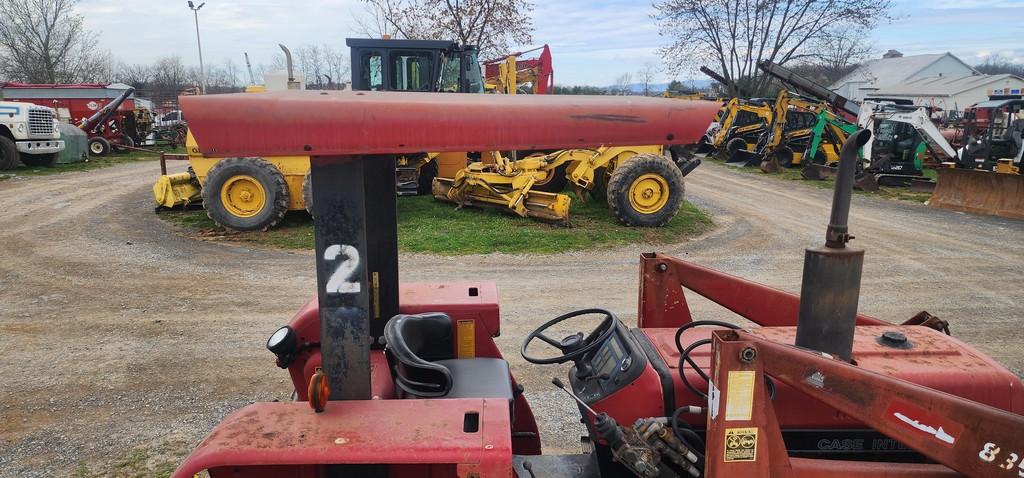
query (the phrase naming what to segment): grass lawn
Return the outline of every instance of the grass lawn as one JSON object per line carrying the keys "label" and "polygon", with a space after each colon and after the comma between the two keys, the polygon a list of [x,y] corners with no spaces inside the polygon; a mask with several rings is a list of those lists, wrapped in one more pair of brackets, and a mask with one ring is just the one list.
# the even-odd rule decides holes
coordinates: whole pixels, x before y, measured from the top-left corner
{"label": "grass lawn", "polygon": [[[18,176],[40,176],[58,174],[67,172],[93,170],[119,164],[140,161],[150,161],[159,159],[159,154],[139,151],[133,151],[122,154],[112,152],[104,157],[90,156],[87,161],[74,163],[58,164],[52,167],[28,166],[20,163],[14,170],[0,171],[0,180],[12,178]],[[165,153],[184,153],[184,147],[180,146],[175,149],[164,149]]]}
{"label": "grass lawn", "polygon": [[[796,181],[823,189],[834,190],[834,183],[833,179],[821,180],[806,180],[801,177],[801,167],[783,168],[778,173],[766,174],[757,167],[743,167],[725,166],[730,170],[734,170],[743,173],[766,176],[785,181]],[[930,199],[932,193],[912,191],[907,187],[892,187],[880,186],[879,191],[870,191],[854,190],[855,194],[922,203]],[[935,170],[926,168],[922,171],[924,176],[935,179],[936,175]],[[705,160],[719,164],[724,165],[725,161],[709,156]]]}
{"label": "grass lawn", "polygon": [[[511,215],[495,209],[464,208],[457,211],[453,204],[440,202],[428,196],[398,198],[399,249],[404,252],[417,252],[447,255],[481,254],[494,252],[509,253],[552,253],[603,248],[639,243],[652,245],[676,243],[709,230],[713,222],[708,215],[686,201],[675,217],[663,228],[633,228],[619,225],[606,205],[591,201],[584,203],[574,196],[571,209],[571,226],[557,226]],[[303,212],[292,212],[275,228],[265,232],[236,233],[218,230],[203,210],[161,212],[161,217],[185,228],[190,234],[200,237],[223,238],[234,241],[255,243],[289,249],[313,249],[313,221]]]}

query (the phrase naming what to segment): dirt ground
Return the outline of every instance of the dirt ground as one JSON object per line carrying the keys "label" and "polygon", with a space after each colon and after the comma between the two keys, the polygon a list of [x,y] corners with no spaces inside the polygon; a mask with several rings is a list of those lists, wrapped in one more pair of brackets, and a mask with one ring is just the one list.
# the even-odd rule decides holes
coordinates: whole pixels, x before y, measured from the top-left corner
{"label": "dirt ground", "polygon": [[[138,163],[87,172],[0,181],[0,398],[0,476],[148,476],[167,472],[227,413],[251,401],[289,398],[289,383],[263,347],[267,335],[285,322],[315,290],[313,254],[256,249],[182,238],[152,212],[149,188],[158,171],[155,163]],[[855,197],[851,222],[856,245],[867,249],[860,311],[897,322],[925,309],[950,321],[954,335],[986,352],[1017,373],[1024,367],[1019,320],[1024,310],[1018,291],[1024,264],[1024,222],[937,210],[911,203]],[[605,251],[530,257],[495,254],[475,257],[401,256],[402,281],[492,280],[498,283],[503,315],[503,334],[498,341],[531,399],[548,449],[570,451],[578,438],[573,406],[549,384],[550,376],[564,376],[566,367],[529,365],[518,356],[519,341],[532,328],[551,317],[576,308],[603,306],[628,320],[636,316],[638,254],[652,248],[642,245]],[[802,248],[822,242],[830,191],[728,171],[723,166],[707,164],[686,179],[690,199],[713,214],[718,227],[706,236],[659,250],[790,291],[799,290]],[[699,300],[696,314],[703,318],[727,318],[727,313]]]}

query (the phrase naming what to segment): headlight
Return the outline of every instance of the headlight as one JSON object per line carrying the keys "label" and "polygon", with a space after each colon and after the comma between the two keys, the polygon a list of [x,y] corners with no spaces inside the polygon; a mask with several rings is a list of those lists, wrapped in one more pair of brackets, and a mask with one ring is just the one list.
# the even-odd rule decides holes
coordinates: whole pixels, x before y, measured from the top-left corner
{"label": "headlight", "polygon": [[266,345],[269,351],[279,356],[285,356],[294,352],[297,347],[297,341],[293,329],[289,326],[283,326],[273,333],[268,340]]}

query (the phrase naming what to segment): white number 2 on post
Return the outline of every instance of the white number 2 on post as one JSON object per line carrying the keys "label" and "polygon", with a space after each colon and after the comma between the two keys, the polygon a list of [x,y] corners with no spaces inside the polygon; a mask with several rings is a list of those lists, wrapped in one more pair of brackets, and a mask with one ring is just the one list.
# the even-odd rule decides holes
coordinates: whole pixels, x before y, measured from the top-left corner
{"label": "white number 2 on post", "polygon": [[359,265],[360,261],[358,250],[354,246],[339,244],[334,244],[326,248],[324,252],[324,259],[328,264],[337,263],[327,282],[325,289],[326,294],[349,294],[358,293],[362,290],[360,283],[353,281],[355,272]]}

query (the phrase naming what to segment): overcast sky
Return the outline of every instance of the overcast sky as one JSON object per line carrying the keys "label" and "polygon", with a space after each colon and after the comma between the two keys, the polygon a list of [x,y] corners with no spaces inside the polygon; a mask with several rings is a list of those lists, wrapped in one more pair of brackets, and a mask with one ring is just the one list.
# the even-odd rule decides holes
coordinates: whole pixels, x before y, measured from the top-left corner
{"label": "overcast sky", "polygon": [[[658,35],[650,0],[555,1],[538,2],[534,12],[534,41],[551,45],[557,84],[611,85],[620,74],[639,71],[646,63],[660,64],[656,49],[667,41]],[[353,17],[363,10],[360,0],[208,0],[199,15],[205,63],[221,65],[230,58],[240,66],[244,65],[243,52],[248,52],[254,65],[270,62],[279,42],[294,47],[307,43],[327,43],[343,50],[345,37],[360,36]],[[879,55],[892,47],[906,54],[953,52],[971,65],[996,52],[1024,64],[1024,0],[896,0],[899,21],[878,28],[871,40]],[[89,28],[99,33],[101,45],[112,52],[115,58],[131,63],[149,63],[158,56],[179,55],[189,64],[198,64],[193,17],[184,0],[82,0],[79,6]],[[701,77],[700,73],[686,73],[679,78]],[[660,81],[673,79],[662,73]]]}

